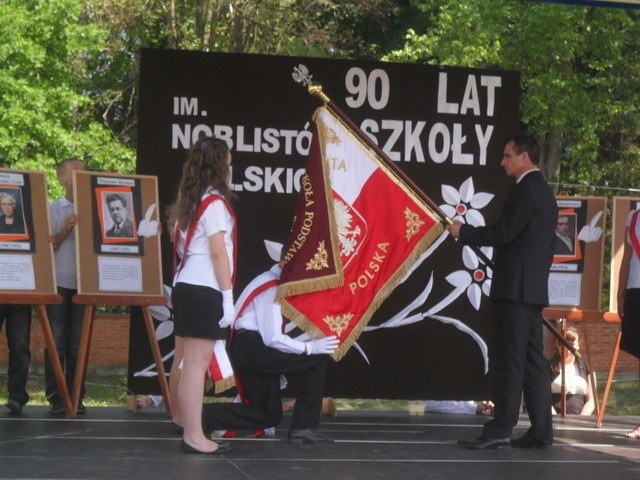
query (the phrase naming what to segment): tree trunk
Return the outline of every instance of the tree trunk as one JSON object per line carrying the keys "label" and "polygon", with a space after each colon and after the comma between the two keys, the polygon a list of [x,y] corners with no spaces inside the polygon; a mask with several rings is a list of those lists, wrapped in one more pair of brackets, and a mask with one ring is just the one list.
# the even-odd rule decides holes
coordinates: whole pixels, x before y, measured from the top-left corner
{"label": "tree trunk", "polygon": [[558,192],[558,186],[557,184],[559,180],[562,154],[563,134],[556,132],[548,132],[541,137],[541,163],[540,167],[543,174],[549,183],[553,183],[552,188],[555,194]]}
{"label": "tree trunk", "polygon": [[170,0],[165,6],[165,21],[167,28],[167,36],[165,44],[167,49],[177,49],[177,41],[176,18],[176,6],[174,0]]}
{"label": "tree trunk", "polygon": [[237,2],[235,10],[233,16],[233,25],[232,40],[233,44],[232,51],[235,53],[244,53],[244,8],[244,4],[241,2]]}

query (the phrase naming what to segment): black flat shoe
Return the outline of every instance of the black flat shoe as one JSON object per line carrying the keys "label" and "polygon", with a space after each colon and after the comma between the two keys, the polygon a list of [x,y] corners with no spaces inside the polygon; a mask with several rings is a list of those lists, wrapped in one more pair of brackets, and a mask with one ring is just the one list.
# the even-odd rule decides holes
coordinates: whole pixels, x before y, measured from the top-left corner
{"label": "black flat shoe", "polygon": [[511,445],[511,438],[491,438],[493,437],[480,436],[477,440],[471,441],[459,440],[458,444],[465,448],[470,449],[483,450],[492,449],[496,449],[500,447],[506,447]]}
{"label": "black flat shoe", "polygon": [[182,440],[180,444],[180,449],[183,453],[196,454],[211,455],[223,453],[228,452],[231,448],[229,442],[214,442],[218,444],[218,448],[214,451],[210,452],[201,451],[195,448],[188,444],[183,440]]}

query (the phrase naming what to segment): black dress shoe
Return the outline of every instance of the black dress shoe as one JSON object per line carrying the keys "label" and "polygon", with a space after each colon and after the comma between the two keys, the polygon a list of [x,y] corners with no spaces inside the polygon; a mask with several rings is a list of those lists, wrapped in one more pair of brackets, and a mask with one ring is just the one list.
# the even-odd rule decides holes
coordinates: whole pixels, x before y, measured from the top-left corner
{"label": "black dress shoe", "polygon": [[211,452],[201,451],[193,447],[187,443],[183,439],[180,445],[180,450],[184,453],[194,454],[213,455],[228,452],[231,448],[228,442],[214,442],[218,444],[218,448]]}
{"label": "black dress shoe", "polygon": [[290,428],[288,435],[288,442],[291,443],[316,444],[323,444],[332,443],[333,440],[323,436],[315,429],[300,429]]}
{"label": "black dress shoe", "polygon": [[12,414],[18,415],[22,413],[23,406],[17,401],[13,399],[9,398],[5,404],[6,408],[10,410]]}
{"label": "black dress shoe", "polygon": [[465,448],[480,450],[492,449],[496,449],[500,447],[508,447],[511,443],[511,438],[495,438],[489,437],[482,435],[477,440],[471,441],[459,440],[457,443]]}
{"label": "black dress shoe", "polygon": [[61,400],[55,400],[51,402],[50,407],[50,412],[53,414],[61,414],[65,413],[65,408]]}
{"label": "black dress shoe", "polygon": [[512,440],[511,445],[515,448],[527,448],[548,449],[552,447],[553,442],[550,440],[539,440],[532,438],[530,435],[526,434],[525,435],[517,439]]}

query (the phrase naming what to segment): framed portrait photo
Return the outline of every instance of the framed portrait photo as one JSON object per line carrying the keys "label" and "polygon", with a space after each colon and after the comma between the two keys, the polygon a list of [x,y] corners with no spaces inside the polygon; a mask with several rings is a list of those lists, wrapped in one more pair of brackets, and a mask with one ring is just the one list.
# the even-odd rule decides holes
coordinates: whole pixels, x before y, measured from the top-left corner
{"label": "framed portrait photo", "polygon": [[49,240],[49,211],[47,201],[47,191],[45,174],[43,172],[0,169],[0,293],[9,293],[14,295],[18,292],[32,294],[55,295],[56,291],[53,257],[53,247]]}
{"label": "framed portrait photo", "polygon": [[92,201],[94,205],[93,212],[94,249],[96,253],[108,253],[124,255],[139,255],[144,254],[144,244],[138,236],[137,229],[141,213],[140,183],[139,179],[124,177],[100,176],[91,176]]}
{"label": "framed portrait photo", "polygon": [[157,177],[138,175],[124,175],[84,171],[75,171],[74,176],[74,203],[77,209],[78,221],[75,232],[76,237],[78,268],[78,293],[82,295],[162,296],[162,277],[160,259],[159,221],[157,183]]}
{"label": "framed portrait photo", "polygon": [[30,174],[26,172],[5,171],[0,171],[0,250],[11,251],[33,252],[35,247],[33,240],[34,232],[31,196]]}
{"label": "framed portrait photo", "polygon": [[598,311],[600,304],[603,268],[606,215],[606,197],[586,197],[557,196],[558,214],[554,242],[554,254],[549,276],[549,296],[550,308],[561,309],[576,309],[586,311]]}

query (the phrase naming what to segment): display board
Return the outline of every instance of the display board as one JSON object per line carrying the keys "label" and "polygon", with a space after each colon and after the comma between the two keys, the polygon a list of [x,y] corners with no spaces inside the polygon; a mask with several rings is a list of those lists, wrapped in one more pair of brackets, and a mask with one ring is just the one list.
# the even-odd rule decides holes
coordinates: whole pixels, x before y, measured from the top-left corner
{"label": "display board", "polygon": [[613,197],[612,237],[611,256],[609,312],[618,312],[617,294],[619,282],[618,276],[624,252],[626,224],[629,212],[640,209],[640,197]]}
{"label": "display board", "polygon": [[117,295],[139,297],[153,297],[162,296],[161,252],[160,247],[157,178],[152,176],[111,174],[82,171],[74,171],[74,204],[77,210],[78,222],[75,230],[78,279],[78,295]]}
{"label": "display board", "polygon": [[[137,173],[158,176],[161,210],[174,201],[187,149],[201,135],[212,135],[227,141],[233,156],[231,184],[238,197],[233,203],[238,219],[239,245],[236,298],[251,279],[272,266],[264,241],[284,243],[290,229],[313,129],[312,116],[322,102],[297,82],[306,78],[322,84],[324,92],[438,205],[451,217],[475,224],[488,224],[496,221],[513,182],[500,165],[505,137],[519,131],[519,76],[517,72],[361,61],[144,49],[141,54]],[[326,394],[344,397],[393,398],[488,398],[490,392],[489,355],[493,342],[493,307],[487,296],[490,277],[478,256],[444,234],[415,265],[413,270],[378,309],[355,345],[339,362],[330,362]],[[136,321],[132,323],[129,375],[129,390],[145,394],[157,388],[150,355],[144,352],[142,337],[147,334]],[[170,358],[173,347],[171,310],[167,307],[154,313],[163,356]],[[171,287],[171,247],[166,227],[162,239],[164,281],[168,293]],[[334,168],[341,168],[340,159],[335,159]]]}
{"label": "display board", "polygon": [[53,258],[53,247],[49,240],[49,221],[46,179],[43,172],[0,169],[0,293],[10,293],[57,294]]}
{"label": "display board", "polygon": [[555,253],[549,279],[549,309],[573,309],[583,311],[599,311],[600,307],[603,275],[604,248],[607,204],[605,197],[578,197],[558,196],[558,219],[555,242]]}

